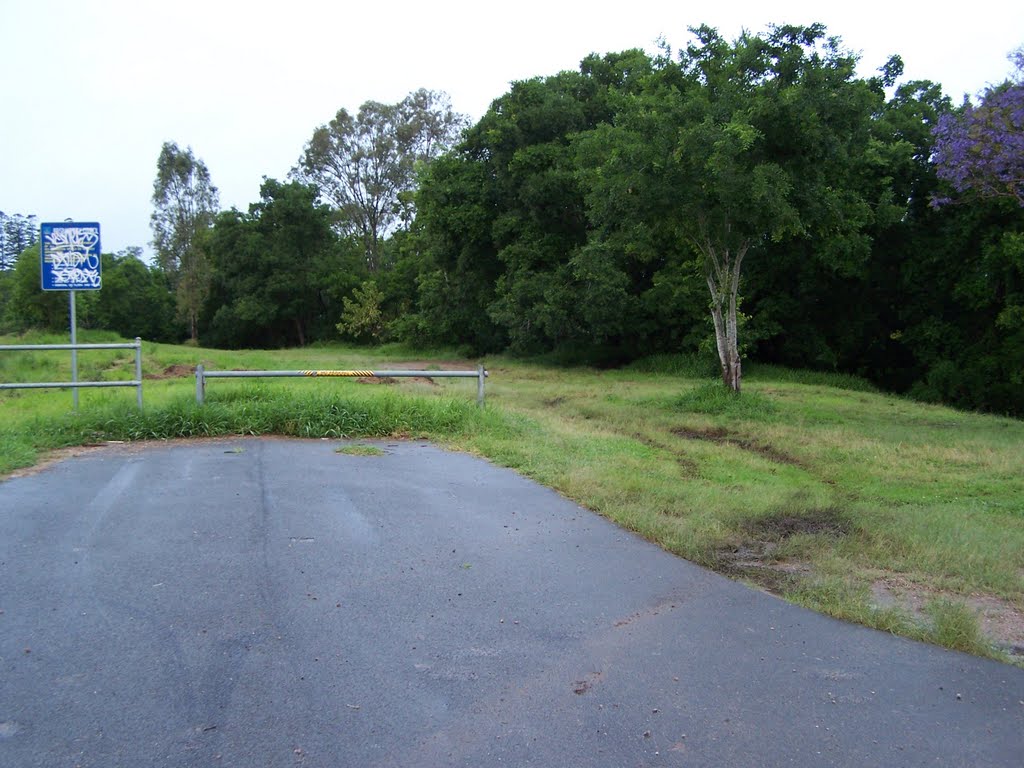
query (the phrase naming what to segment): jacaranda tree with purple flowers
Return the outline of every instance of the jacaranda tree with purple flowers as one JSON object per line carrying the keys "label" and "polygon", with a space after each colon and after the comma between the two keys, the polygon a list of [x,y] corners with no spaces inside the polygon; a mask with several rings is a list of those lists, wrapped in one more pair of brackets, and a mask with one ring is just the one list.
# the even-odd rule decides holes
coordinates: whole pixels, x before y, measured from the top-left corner
{"label": "jacaranda tree with purple flowers", "polygon": [[[917,396],[1015,415],[1024,414],[1024,274],[1024,48],[1012,55],[1017,76],[987,90],[975,105],[967,101],[960,109],[944,113],[933,129],[934,145],[931,158],[936,175],[946,189],[933,192],[931,203],[937,211],[925,225],[931,230],[931,252],[938,256],[924,272],[930,297],[919,305],[927,311],[907,323],[904,339],[925,371],[911,391]],[[911,274],[922,266],[908,261],[904,274]],[[916,250],[923,257],[928,248]]]}
{"label": "jacaranda tree with purple flowers", "polygon": [[[1012,57],[1017,68],[1017,78],[986,91],[978,107],[966,102],[961,110],[943,115],[934,129],[935,139],[934,160],[939,178],[950,183],[957,192],[987,198],[1009,198],[1024,206],[1024,49],[1019,49]],[[937,206],[950,201],[945,198],[936,198],[933,203]]]}

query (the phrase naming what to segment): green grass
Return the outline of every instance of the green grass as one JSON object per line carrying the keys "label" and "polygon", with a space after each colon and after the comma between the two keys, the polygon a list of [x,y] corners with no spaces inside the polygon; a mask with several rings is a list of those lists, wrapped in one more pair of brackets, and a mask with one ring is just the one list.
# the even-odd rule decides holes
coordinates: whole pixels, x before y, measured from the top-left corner
{"label": "green grass", "polygon": [[954,649],[977,654],[986,652],[986,644],[981,634],[977,617],[963,603],[944,599],[940,599],[931,602],[926,609],[933,621],[933,640],[937,643]]}
{"label": "green grass", "polygon": [[[45,450],[84,443],[215,435],[266,434],[340,438],[423,437],[489,458],[547,485],[679,555],[756,584],[816,610],[897,633],[979,653],[991,653],[991,638],[982,637],[968,601],[979,597],[1024,611],[1024,421],[955,411],[884,395],[855,378],[750,366],[739,398],[723,390],[704,361],[665,355],[616,370],[556,366],[501,357],[488,360],[487,409],[475,407],[475,381],[454,379],[375,385],[340,379],[211,380],[204,407],[195,405],[192,370],[198,361],[213,369],[373,368],[392,362],[420,361],[427,368],[453,362],[450,350],[430,353],[398,347],[369,350],[323,345],[301,350],[232,352],[144,343],[146,383],[144,412],[135,411],[133,389],[82,391],[80,413],[70,413],[70,394],[64,391],[0,392],[0,473],[33,463]],[[0,381],[67,378],[67,352],[0,354]],[[872,603],[872,586],[893,579],[941,607],[922,612]],[[97,376],[130,378],[131,352],[85,352]]]}
{"label": "green grass", "polygon": [[356,445],[350,445],[337,448],[335,452],[341,454],[355,456],[372,457],[385,455],[384,451],[378,447],[367,445],[358,444]]}

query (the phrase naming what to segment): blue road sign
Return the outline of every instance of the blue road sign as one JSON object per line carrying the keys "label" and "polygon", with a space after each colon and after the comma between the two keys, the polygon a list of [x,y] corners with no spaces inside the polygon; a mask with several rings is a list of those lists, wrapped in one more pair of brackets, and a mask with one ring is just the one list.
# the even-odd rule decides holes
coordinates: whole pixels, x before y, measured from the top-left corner
{"label": "blue road sign", "polygon": [[41,281],[43,291],[68,290],[97,290],[101,288],[100,224],[93,222],[41,223]]}

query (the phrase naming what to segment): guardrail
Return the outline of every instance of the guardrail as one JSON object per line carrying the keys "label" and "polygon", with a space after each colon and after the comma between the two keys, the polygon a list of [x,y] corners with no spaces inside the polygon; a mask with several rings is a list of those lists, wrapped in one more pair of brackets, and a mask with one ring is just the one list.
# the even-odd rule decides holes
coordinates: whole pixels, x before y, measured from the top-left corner
{"label": "guardrail", "polygon": [[477,402],[482,407],[484,403],[484,381],[490,375],[481,364],[475,371],[463,370],[312,370],[296,371],[207,371],[201,363],[196,368],[196,402],[202,404],[205,400],[206,381],[211,378],[254,378],[279,377],[318,378],[322,377],[389,378],[414,377],[427,378],[474,378],[478,379],[477,394]]}
{"label": "guardrail", "polygon": [[77,409],[77,389],[85,388],[135,387],[137,391],[137,404],[140,410],[143,404],[142,377],[141,338],[137,337],[133,343],[60,344],[16,345],[0,345],[0,351],[70,350],[74,353],[80,350],[113,349],[135,349],[135,379],[128,381],[77,381],[77,364],[72,366],[72,382],[46,382],[0,383],[0,390],[54,388],[73,389],[74,403]]}

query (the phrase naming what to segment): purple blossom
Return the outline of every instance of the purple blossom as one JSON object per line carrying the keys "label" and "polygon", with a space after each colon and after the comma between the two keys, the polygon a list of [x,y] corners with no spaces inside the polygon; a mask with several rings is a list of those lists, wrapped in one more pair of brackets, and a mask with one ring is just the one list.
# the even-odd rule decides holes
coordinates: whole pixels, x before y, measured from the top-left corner
{"label": "purple blossom", "polygon": [[[936,139],[933,158],[938,177],[950,183],[957,192],[988,198],[1011,198],[1024,208],[1024,83],[1006,83],[988,91],[977,108],[967,103],[960,114],[950,113],[941,116],[933,130]],[[935,198],[931,204],[937,207],[947,201]]]}

